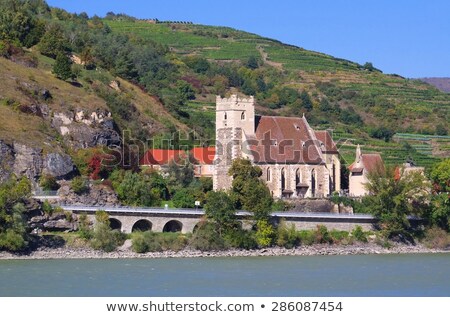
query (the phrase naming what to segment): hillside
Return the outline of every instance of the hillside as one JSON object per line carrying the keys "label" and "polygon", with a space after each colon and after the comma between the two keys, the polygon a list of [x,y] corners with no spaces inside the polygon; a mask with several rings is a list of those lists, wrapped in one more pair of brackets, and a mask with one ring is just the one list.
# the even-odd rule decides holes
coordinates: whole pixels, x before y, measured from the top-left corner
{"label": "hillside", "polygon": [[446,93],[450,93],[450,78],[446,77],[429,77],[425,78],[420,78],[418,79],[429,84],[435,87],[441,91]]}
{"label": "hillside", "polygon": [[[182,143],[190,147],[196,144],[213,144],[215,139],[214,116],[215,95],[256,95],[258,114],[301,116],[304,112],[313,127],[332,130],[340,146],[343,158],[348,164],[352,161],[356,144],[362,144],[365,152],[381,152],[387,163],[398,164],[410,157],[421,165],[430,166],[440,157],[449,156],[450,139],[446,137],[450,120],[450,96],[423,82],[384,74],[369,63],[363,65],[289,45],[253,34],[228,28],[179,23],[150,23],[122,15],[109,14],[103,19],[82,14],[72,14],[57,8],[51,8],[42,1],[14,1],[0,3],[0,143],[0,180],[11,172],[23,173],[36,180],[45,172],[62,179],[79,171],[71,169],[71,159],[79,169],[86,169],[86,159],[95,156],[100,147],[120,145],[126,133],[127,152],[132,147],[136,157],[150,139],[154,141],[156,147],[169,147]],[[71,57],[71,64],[64,79],[56,72],[57,60]],[[56,159],[59,170],[51,170]],[[16,157],[14,162],[8,161],[7,157]],[[415,137],[416,132],[426,136]]]}

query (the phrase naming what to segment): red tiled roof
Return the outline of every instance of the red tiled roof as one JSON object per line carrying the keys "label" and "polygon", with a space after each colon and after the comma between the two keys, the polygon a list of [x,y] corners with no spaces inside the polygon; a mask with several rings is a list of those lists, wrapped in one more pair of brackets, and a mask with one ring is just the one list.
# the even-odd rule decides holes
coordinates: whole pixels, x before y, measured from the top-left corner
{"label": "red tiled roof", "polygon": [[316,136],[318,140],[324,144],[325,150],[324,152],[331,153],[338,153],[337,147],[336,146],[331,136],[328,131],[315,131]]}
{"label": "red tiled roof", "polygon": [[144,155],[140,161],[140,165],[165,165],[169,163],[169,162],[173,160],[177,160],[184,155],[184,151],[178,150],[155,149],[151,149],[153,150],[148,150]]}
{"label": "red tiled roof", "polygon": [[[370,173],[375,171],[379,168],[384,169],[384,164],[380,154],[376,153],[372,153],[370,154],[363,154],[362,153],[361,158],[362,165],[366,171]],[[349,170],[353,172],[353,166],[357,163],[355,162],[349,166]]]}
{"label": "red tiled roof", "polygon": [[258,144],[252,145],[251,147],[253,154],[255,163],[296,163],[301,164],[305,163],[312,164],[319,164],[323,163],[318,142],[314,141],[313,130],[309,131],[307,123],[304,118],[283,117],[262,116],[256,118],[255,136]]}
{"label": "red tiled roof", "polygon": [[194,147],[190,152],[193,156],[195,160],[198,164],[207,165],[212,165],[214,160],[215,154],[215,147]]}

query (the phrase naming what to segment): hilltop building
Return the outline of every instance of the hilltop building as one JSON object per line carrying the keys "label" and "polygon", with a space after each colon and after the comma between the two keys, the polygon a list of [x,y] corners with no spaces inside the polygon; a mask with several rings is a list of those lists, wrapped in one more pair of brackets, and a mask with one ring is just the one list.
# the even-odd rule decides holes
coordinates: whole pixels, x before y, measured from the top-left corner
{"label": "hilltop building", "polygon": [[362,154],[359,144],[356,149],[356,155],[355,160],[349,167],[350,174],[349,177],[349,195],[351,196],[358,197],[367,195],[369,193],[365,186],[368,182],[368,174],[374,172],[378,169],[384,169],[384,163],[379,153]]}
{"label": "hilltop building", "polygon": [[328,131],[314,131],[310,126],[304,116],[300,118],[294,117],[255,116],[255,101],[253,97],[246,99],[233,95],[229,98],[222,98],[218,96],[216,100],[216,148],[213,173],[214,190],[229,189],[233,179],[227,174],[232,162],[235,158],[246,158],[263,170],[262,176],[274,198],[283,198],[324,197],[340,189],[340,163],[338,150]]}

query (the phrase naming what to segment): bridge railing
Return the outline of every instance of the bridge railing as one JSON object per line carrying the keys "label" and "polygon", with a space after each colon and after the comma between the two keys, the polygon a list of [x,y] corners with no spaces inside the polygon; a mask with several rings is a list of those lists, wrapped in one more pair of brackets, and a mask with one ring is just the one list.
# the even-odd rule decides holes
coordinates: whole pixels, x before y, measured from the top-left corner
{"label": "bridge railing", "polygon": [[32,192],[33,197],[34,196],[58,196],[58,192],[57,191],[47,190],[37,189]]}

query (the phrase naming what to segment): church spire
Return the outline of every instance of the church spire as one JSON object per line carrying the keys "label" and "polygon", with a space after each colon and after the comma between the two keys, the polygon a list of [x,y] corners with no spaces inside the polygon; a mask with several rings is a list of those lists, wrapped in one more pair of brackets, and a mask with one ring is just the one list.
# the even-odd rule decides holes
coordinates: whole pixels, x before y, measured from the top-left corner
{"label": "church spire", "polygon": [[361,158],[361,151],[360,146],[358,143],[356,150],[356,162],[360,162]]}

